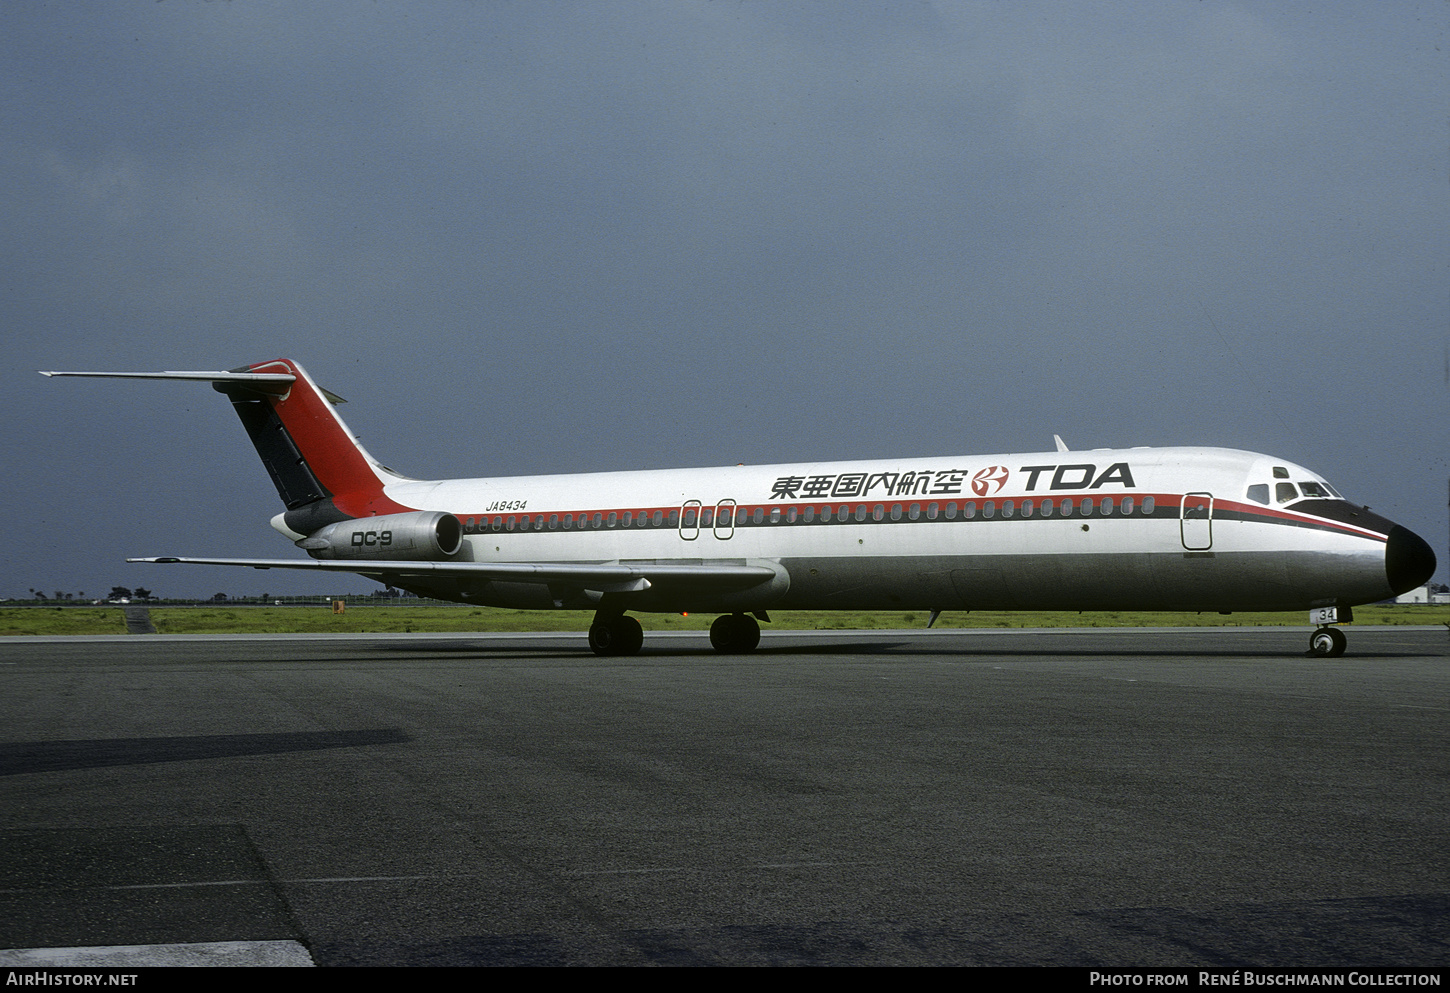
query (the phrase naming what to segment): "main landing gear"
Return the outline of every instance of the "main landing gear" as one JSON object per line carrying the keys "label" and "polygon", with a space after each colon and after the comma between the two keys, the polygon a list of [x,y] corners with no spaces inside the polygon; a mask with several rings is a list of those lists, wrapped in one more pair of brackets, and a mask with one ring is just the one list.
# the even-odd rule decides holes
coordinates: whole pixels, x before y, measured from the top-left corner
{"label": "main landing gear", "polygon": [[632,617],[621,613],[608,616],[597,614],[589,630],[589,645],[596,655],[605,656],[636,655],[642,646],[644,634],[639,621]]}
{"label": "main landing gear", "polygon": [[[642,646],[644,633],[639,621],[623,613],[607,613],[599,611],[589,629],[589,644],[592,651],[598,656],[625,656],[637,654]],[[754,617],[741,613],[720,616],[711,624],[710,641],[715,650],[724,654],[744,654],[753,651],[760,642],[760,627]],[[761,617],[768,619],[762,611]]]}
{"label": "main landing gear", "polygon": [[710,640],[713,647],[719,652],[725,654],[744,654],[753,651],[759,644],[761,631],[758,624],[754,618],[745,614],[731,614],[718,617],[712,624],[710,630]]}
{"label": "main landing gear", "polygon": [[1325,626],[1318,629],[1312,633],[1310,640],[1310,648],[1308,654],[1320,657],[1337,657],[1343,655],[1347,644],[1347,638],[1343,631],[1338,628]]}

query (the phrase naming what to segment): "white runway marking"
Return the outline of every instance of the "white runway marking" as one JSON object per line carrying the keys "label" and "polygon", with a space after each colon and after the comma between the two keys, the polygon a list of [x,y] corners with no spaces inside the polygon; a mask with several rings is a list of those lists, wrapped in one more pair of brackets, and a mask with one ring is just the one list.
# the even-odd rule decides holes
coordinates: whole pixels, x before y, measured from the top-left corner
{"label": "white runway marking", "polygon": [[0,950],[0,966],[21,968],[232,967],[311,967],[315,965],[304,945],[290,940],[238,941],[206,943],[42,948]]}

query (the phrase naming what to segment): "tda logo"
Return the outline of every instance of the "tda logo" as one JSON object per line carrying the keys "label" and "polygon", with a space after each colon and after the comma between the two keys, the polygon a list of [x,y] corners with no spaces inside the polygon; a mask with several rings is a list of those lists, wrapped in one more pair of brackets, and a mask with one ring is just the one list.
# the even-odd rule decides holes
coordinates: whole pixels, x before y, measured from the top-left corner
{"label": "tda logo", "polygon": [[1019,472],[1027,474],[1025,492],[1037,491],[1039,479],[1050,473],[1049,489],[1054,490],[1097,489],[1109,484],[1116,484],[1128,489],[1136,488],[1130,466],[1126,463],[1115,463],[1100,472],[1095,464],[1041,465],[1020,467]]}
{"label": "tda logo", "polygon": [[990,493],[995,493],[1000,491],[1009,477],[1009,470],[1000,466],[992,466],[978,472],[973,476],[971,484],[973,492],[980,496],[986,496]]}

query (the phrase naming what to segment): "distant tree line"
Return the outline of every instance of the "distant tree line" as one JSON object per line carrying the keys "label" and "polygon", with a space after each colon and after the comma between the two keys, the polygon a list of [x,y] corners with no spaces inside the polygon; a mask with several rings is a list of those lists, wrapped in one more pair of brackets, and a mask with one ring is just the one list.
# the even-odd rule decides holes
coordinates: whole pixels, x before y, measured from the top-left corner
{"label": "distant tree line", "polygon": [[[132,588],[118,585],[111,587],[107,595],[94,603],[112,602],[153,601],[158,599],[152,590],[142,587]],[[69,592],[57,590],[50,593],[30,587],[31,598],[37,601],[63,603],[85,603],[87,595],[84,591]],[[353,599],[362,596],[372,599],[388,599],[417,598],[416,594],[410,593],[390,586],[372,591],[368,594],[345,594]],[[264,592],[255,597],[231,595],[224,592],[217,592],[205,600],[209,602],[239,601],[244,602],[271,602],[275,595]],[[329,598],[321,595],[304,595],[300,599],[316,600]],[[189,602],[197,602],[203,598],[183,597],[177,599]],[[300,597],[289,595],[284,599],[295,600]]]}

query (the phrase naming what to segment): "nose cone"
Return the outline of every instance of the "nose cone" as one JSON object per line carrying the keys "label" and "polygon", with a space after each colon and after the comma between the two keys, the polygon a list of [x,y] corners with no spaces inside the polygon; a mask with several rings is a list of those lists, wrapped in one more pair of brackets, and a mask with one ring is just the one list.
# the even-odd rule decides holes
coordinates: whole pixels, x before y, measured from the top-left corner
{"label": "nose cone", "polygon": [[1416,534],[1401,526],[1395,525],[1390,530],[1387,539],[1385,567],[1389,585],[1397,596],[1425,584],[1434,573],[1436,566],[1436,558],[1430,546]]}

